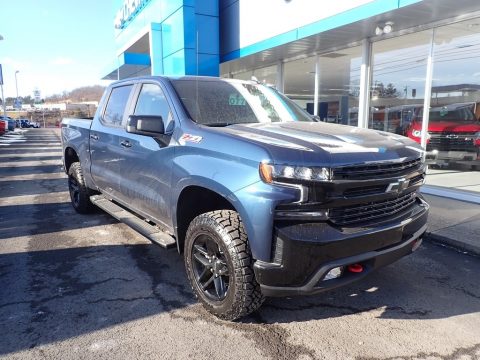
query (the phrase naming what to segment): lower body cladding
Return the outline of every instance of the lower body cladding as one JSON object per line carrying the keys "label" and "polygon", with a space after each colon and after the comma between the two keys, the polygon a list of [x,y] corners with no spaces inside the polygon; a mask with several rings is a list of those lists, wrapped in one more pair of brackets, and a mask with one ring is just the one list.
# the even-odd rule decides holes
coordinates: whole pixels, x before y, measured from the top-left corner
{"label": "lower body cladding", "polygon": [[272,262],[255,261],[254,268],[256,278],[260,285],[264,296],[286,296],[314,294],[342,286],[362,278],[377,269],[392,263],[417,249],[427,228],[428,204],[419,197],[414,206],[394,219],[373,225],[353,228],[333,226],[326,222],[314,223],[276,223],[275,230]]}

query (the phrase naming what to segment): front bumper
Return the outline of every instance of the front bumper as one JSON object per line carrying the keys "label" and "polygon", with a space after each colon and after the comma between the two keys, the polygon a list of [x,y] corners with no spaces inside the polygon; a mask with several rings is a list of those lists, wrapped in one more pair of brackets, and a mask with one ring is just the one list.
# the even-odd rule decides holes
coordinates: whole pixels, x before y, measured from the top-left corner
{"label": "front bumper", "polygon": [[473,150],[469,151],[446,151],[432,150],[426,152],[426,162],[429,163],[439,164],[443,163],[463,161],[474,161],[478,159],[479,153],[477,149],[477,151]]}
{"label": "front bumper", "polygon": [[[256,278],[265,296],[288,296],[313,294],[339,287],[362,278],[378,268],[385,266],[409,254],[416,249],[427,228],[428,204],[419,197],[415,206],[395,218],[381,224],[376,224],[370,227],[354,228],[346,228],[336,227],[324,222],[320,223],[314,223],[276,224],[274,247],[272,254],[272,262],[255,261],[254,268]],[[334,268],[345,267],[354,264],[361,264],[364,270],[359,273],[344,271],[341,277],[324,281],[325,275]]]}

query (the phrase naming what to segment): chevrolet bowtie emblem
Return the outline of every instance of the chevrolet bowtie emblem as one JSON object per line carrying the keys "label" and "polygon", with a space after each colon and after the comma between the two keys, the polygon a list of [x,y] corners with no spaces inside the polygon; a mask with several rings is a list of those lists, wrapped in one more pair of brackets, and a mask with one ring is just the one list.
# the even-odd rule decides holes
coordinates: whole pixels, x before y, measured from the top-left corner
{"label": "chevrolet bowtie emblem", "polygon": [[409,181],[404,178],[402,178],[397,181],[398,182],[391,183],[387,186],[386,193],[392,192],[393,193],[399,193],[408,188],[409,182]]}

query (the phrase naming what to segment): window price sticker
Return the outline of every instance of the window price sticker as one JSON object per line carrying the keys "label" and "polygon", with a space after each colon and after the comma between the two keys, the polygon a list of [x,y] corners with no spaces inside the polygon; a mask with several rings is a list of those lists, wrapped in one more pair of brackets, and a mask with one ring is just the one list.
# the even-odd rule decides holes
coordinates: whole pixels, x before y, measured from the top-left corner
{"label": "window price sticker", "polygon": [[230,94],[229,99],[229,105],[236,106],[245,106],[246,102],[244,98],[239,94],[233,93],[235,94]]}

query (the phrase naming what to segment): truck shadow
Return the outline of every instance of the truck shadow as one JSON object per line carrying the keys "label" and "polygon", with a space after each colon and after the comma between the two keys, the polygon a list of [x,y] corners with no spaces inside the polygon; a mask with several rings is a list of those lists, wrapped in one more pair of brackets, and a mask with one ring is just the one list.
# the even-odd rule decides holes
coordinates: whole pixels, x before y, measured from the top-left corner
{"label": "truck shadow", "polygon": [[[63,170],[61,166],[60,161],[58,165],[50,165],[28,166],[21,166],[15,167],[15,175],[27,175],[33,174],[56,173],[63,173]],[[6,176],[11,175],[11,170],[3,170],[6,168],[0,168],[0,176]]]}
{"label": "truck shadow", "polygon": [[[51,231],[64,231],[89,228],[93,226],[117,223],[118,221],[109,215],[98,209],[93,216],[83,215],[77,214],[68,200],[68,195],[60,194],[60,197],[64,198],[65,202],[57,202],[36,204],[9,205],[0,207],[0,239],[6,239],[15,237],[30,236],[53,233]],[[50,192],[50,194],[55,194],[55,192]],[[53,180],[44,180],[50,182]]]}
{"label": "truck shadow", "polygon": [[0,181],[0,186],[9,192],[8,196],[38,195],[41,194],[49,194],[55,192],[61,192],[68,191],[67,182],[66,176],[65,178],[49,179],[15,180],[4,181]]}
{"label": "truck shadow", "polygon": [[[17,156],[19,154],[23,154],[27,152],[27,150],[23,148],[19,148],[14,146],[10,146],[6,148],[2,148],[0,152],[1,154],[10,155],[13,157]],[[47,153],[57,152],[61,153],[61,145],[59,144],[57,148],[35,148],[34,150],[34,154],[38,154]],[[60,153],[60,155],[55,158],[60,159],[61,155]]]}

